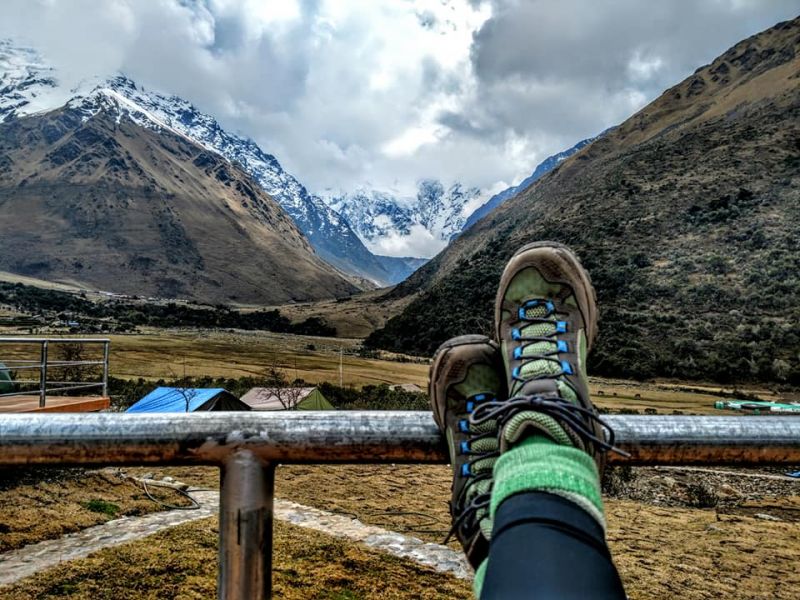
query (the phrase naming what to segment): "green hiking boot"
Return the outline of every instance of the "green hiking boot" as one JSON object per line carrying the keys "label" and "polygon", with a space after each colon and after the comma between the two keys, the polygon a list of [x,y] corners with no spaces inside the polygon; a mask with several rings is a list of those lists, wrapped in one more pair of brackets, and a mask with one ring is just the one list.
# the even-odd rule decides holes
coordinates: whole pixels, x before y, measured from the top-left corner
{"label": "green hiking boot", "polygon": [[492,471],[498,452],[496,423],[488,421],[476,426],[470,423],[470,416],[478,407],[494,404],[507,398],[500,347],[483,335],[466,335],[449,340],[437,350],[430,370],[429,393],[435,421],[446,438],[454,474],[450,507],[453,524],[448,539],[454,534],[460,542],[471,565],[477,568],[487,555],[491,529],[491,521],[488,510],[492,483]]}
{"label": "green hiking boot", "polygon": [[598,315],[594,291],[589,276],[576,257],[566,246],[551,242],[540,242],[525,246],[512,257],[502,275],[495,306],[495,323],[508,382],[509,401],[491,410],[486,408],[473,415],[474,424],[496,420],[501,427],[500,446],[501,452],[531,433],[549,438],[557,444],[572,446],[585,451],[596,460],[598,471],[602,469],[605,451],[613,447],[613,432],[599,419],[590,399],[586,374],[586,356],[596,336]]}

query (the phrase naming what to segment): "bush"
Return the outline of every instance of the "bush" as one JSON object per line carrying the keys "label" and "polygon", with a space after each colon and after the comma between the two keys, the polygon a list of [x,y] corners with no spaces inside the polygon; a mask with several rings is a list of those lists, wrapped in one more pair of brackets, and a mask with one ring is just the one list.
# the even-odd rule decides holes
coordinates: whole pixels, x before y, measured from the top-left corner
{"label": "bush", "polygon": [[98,499],[94,499],[82,504],[85,508],[93,512],[104,514],[111,517],[115,517],[120,510],[119,506],[113,503]]}
{"label": "bush", "polygon": [[0,282],[0,303],[14,307],[21,311],[44,313],[64,321],[74,320],[77,315],[81,315],[81,330],[102,331],[129,331],[138,326],[165,327],[192,327],[257,330],[331,337],[336,336],[337,330],[320,317],[312,316],[299,323],[293,323],[276,309],[245,312],[233,310],[223,305],[207,306],[171,302],[164,304],[138,303],[116,300],[105,302],[93,302],[74,294],[16,284]]}

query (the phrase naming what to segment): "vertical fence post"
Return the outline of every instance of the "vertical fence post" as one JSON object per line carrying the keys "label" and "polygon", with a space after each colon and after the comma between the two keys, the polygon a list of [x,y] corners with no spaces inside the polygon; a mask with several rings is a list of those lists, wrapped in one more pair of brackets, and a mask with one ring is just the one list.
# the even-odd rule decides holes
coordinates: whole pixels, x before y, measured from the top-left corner
{"label": "vertical fence post", "polygon": [[271,577],[274,465],[260,461],[250,450],[240,450],[232,455],[222,466],[220,500],[218,596],[219,600],[268,600],[271,596]]}
{"label": "vertical fence post", "polygon": [[103,341],[103,376],[102,397],[108,397],[108,386],[109,364],[109,349],[110,341]]}
{"label": "vertical fence post", "polygon": [[39,407],[44,409],[46,401],[47,366],[48,356],[48,340],[43,340],[41,344],[41,352],[40,359],[41,357],[40,372],[40,392]]}

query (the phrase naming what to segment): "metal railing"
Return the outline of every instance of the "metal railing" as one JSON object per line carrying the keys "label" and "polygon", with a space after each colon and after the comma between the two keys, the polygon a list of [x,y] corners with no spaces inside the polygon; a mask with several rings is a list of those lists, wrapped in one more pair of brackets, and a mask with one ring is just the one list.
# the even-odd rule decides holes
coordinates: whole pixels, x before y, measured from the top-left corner
{"label": "metal railing", "polygon": [[[110,340],[106,338],[43,338],[21,337],[0,337],[0,371],[11,373],[35,371],[39,376],[35,378],[21,378],[11,381],[11,385],[22,387],[37,384],[37,389],[28,390],[22,389],[0,394],[0,398],[4,397],[28,395],[39,395],[39,408],[45,408],[48,394],[54,395],[77,390],[98,390],[103,397],[108,397],[108,381]],[[68,344],[78,344],[87,346],[102,345],[102,360],[54,360],[50,358],[50,347]],[[81,371],[86,367],[98,367],[102,367],[101,381],[79,381],[49,380],[49,374],[54,371],[64,373],[64,369],[77,369]],[[38,346],[38,359],[6,358],[2,349],[2,345],[29,346]]]}
{"label": "metal railing", "polygon": [[[270,598],[274,475],[276,464],[321,463],[443,463],[448,460],[446,448],[429,412],[356,411],[326,412],[131,414],[114,413],[29,415],[0,414],[0,467],[51,464],[83,465],[204,464],[221,468],[218,597],[227,600],[262,599]],[[631,456],[608,455],[609,462],[643,465],[668,464],[800,464],[800,417],[682,416],[615,416],[605,417],[616,433],[616,444]]]}

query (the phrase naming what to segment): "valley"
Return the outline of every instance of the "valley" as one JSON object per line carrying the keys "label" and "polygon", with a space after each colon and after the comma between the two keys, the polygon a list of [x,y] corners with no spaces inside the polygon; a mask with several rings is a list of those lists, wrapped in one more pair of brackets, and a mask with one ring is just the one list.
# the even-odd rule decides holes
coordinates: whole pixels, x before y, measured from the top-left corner
{"label": "valley", "polygon": [[[552,239],[574,248],[592,277],[600,310],[599,334],[588,361],[589,394],[600,414],[730,415],[714,404],[726,399],[800,402],[800,16],[741,40],[697,69],[687,71],[619,123],[573,127],[558,153],[549,139],[527,146],[520,125],[497,117],[518,95],[533,94],[549,80],[533,78],[524,85],[517,61],[493,63],[503,101],[470,109],[467,96],[415,97],[420,123],[396,138],[375,129],[355,142],[341,114],[314,104],[313,117],[289,123],[292,110],[310,99],[291,96],[321,74],[293,63],[289,84],[266,68],[247,71],[249,86],[264,79],[273,86],[256,107],[239,97],[201,107],[168,90],[147,87],[121,70],[74,81],[31,48],[0,37],[0,337],[107,337],[110,341],[108,411],[123,411],[156,387],[224,388],[237,399],[253,387],[316,387],[335,410],[429,410],[427,387],[433,352],[447,338],[471,332],[493,336],[494,297],[502,267],[527,242]],[[796,598],[800,585],[800,472],[797,465],[610,467],[602,479],[610,548],[631,599]],[[289,599],[347,600],[468,597],[472,582],[381,551],[349,530],[374,526],[390,545],[404,535],[441,546],[450,526],[451,466],[440,464],[277,465],[276,497],[320,514],[328,529],[311,529],[303,516],[275,523],[274,596]],[[74,545],[77,536],[107,524],[143,529],[143,519],[191,514],[193,491],[218,501],[221,474],[217,467],[150,465],[146,468],[0,468],[0,564],[37,562],[39,541],[58,540]],[[98,531],[97,550],[0,585],[2,598],[206,598],[216,593],[219,521],[213,512],[136,540]],[[408,176],[435,145],[445,155],[452,135],[483,160],[476,170],[499,167],[474,141],[484,136],[516,159],[516,183],[481,187],[452,176],[466,173],[456,155]],[[221,66],[235,51],[228,15],[202,36],[206,73]],[[485,62],[461,82],[431,57],[418,79],[456,93],[486,85]],[[626,66],[630,91],[662,69],[643,44]],[[571,118],[566,90],[555,87],[548,99],[522,111],[532,120],[562,101],[565,126]],[[371,185],[374,165],[389,155],[398,163],[393,184]],[[276,136],[288,127],[298,139],[318,119],[326,123],[320,138],[287,145]],[[468,64],[491,42],[492,27],[471,31]],[[350,101],[367,113],[360,101],[386,84],[382,73],[359,86]],[[299,44],[297,36],[258,47],[270,61]],[[0,360],[40,360],[27,347],[4,343]],[[426,32],[454,22],[416,12],[408,18]],[[337,31],[333,18],[313,22],[321,46]],[[351,62],[389,67],[360,45]],[[313,177],[301,180],[290,172],[307,161],[313,155]],[[25,384],[14,373],[0,382],[17,394]],[[324,187],[335,170],[349,188]],[[394,116],[406,98],[387,93]],[[261,126],[253,137],[238,128],[244,122]],[[228,107],[216,117],[204,110],[210,105]],[[262,29],[282,31],[283,22],[271,21]],[[275,157],[271,146],[298,155]],[[71,382],[90,372],[79,365]],[[338,64],[332,79],[348,75]],[[344,517],[348,533],[334,528]]]}

